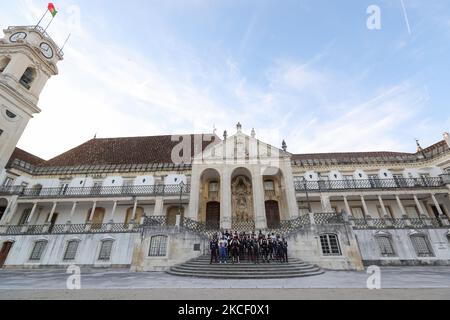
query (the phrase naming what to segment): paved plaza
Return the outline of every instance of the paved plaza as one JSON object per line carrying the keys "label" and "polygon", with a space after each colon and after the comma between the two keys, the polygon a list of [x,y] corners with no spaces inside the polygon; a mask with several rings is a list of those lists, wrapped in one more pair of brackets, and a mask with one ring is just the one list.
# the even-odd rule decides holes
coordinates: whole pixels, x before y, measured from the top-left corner
{"label": "paved plaza", "polygon": [[341,271],[327,271],[325,274],[313,277],[286,279],[256,280],[218,280],[175,277],[162,272],[142,273],[131,273],[127,270],[108,270],[103,271],[88,269],[81,271],[81,290],[67,290],[66,283],[69,276],[64,270],[52,270],[0,271],[0,299],[200,299],[223,299],[227,297],[242,299],[356,299],[450,299],[450,267],[405,267],[401,268],[387,267],[381,269],[381,290],[368,290],[366,285],[369,274],[363,272]]}

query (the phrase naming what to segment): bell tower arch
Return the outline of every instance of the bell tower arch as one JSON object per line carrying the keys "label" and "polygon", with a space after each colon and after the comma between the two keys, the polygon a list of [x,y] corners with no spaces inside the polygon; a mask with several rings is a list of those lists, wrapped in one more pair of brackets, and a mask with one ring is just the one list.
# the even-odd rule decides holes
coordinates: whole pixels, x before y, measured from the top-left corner
{"label": "bell tower arch", "polygon": [[12,26],[3,31],[5,36],[0,39],[0,172],[4,168],[29,121],[33,116],[41,111],[38,106],[39,97],[47,82],[51,77],[58,74],[57,63],[63,59],[63,54],[56,44],[40,26]]}

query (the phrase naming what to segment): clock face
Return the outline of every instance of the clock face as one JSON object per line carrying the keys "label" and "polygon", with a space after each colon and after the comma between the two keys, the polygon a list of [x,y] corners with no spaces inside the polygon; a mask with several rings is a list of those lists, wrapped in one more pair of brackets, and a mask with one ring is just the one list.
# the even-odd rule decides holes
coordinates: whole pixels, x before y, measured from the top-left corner
{"label": "clock face", "polygon": [[18,32],[11,35],[10,40],[12,42],[17,42],[18,40],[22,40],[26,38],[27,36],[28,35],[24,32]]}
{"label": "clock face", "polygon": [[50,45],[44,42],[45,43],[41,43],[40,48],[42,53],[46,58],[51,59],[53,56],[53,50]]}

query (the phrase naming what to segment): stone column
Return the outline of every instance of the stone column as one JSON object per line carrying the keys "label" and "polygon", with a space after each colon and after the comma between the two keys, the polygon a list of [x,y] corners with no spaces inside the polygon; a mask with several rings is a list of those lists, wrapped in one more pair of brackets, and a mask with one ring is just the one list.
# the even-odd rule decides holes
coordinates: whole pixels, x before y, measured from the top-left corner
{"label": "stone column", "polygon": [[371,217],[371,213],[370,215],[367,205],[365,201],[364,196],[361,195],[361,200],[363,208],[365,218]]}
{"label": "stone column", "polygon": [[74,202],[71,209],[68,221],[66,222],[65,231],[68,232],[71,228],[72,223],[74,214],[78,203],[76,202]]}
{"label": "stone column", "polygon": [[163,197],[157,197],[156,200],[155,205],[154,216],[162,216],[164,215],[163,211],[164,201]]}
{"label": "stone column", "polygon": [[17,211],[18,205],[17,201],[14,201],[10,206],[10,210],[8,214],[7,212],[7,217],[5,218],[6,224],[10,224],[12,219]]}
{"label": "stone column", "polygon": [[231,188],[231,174],[230,169],[227,165],[222,171],[220,191],[221,192],[220,201],[220,228],[226,230],[230,230],[232,226],[232,219]]}
{"label": "stone column", "polygon": [[267,229],[267,224],[265,208],[265,204],[264,199],[265,201],[264,189],[261,172],[259,168],[255,166],[255,168],[252,172],[253,197],[253,205],[256,219],[255,224],[256,229],[261,230]]}
{"label": "stone column", "polygon": [[50,224],[48,223],[51,223],[52,218],[56,210],[57,202],[54,202],[50,213],[46,222],[46,223]]}
{"label": "stone column", "polygon": [[29,225],[32,220],[33,217],[37,207],[37,203],[36,201],[33,205],[32,209],[26,222],[27,225]]}
{"label": "stone column", "polygon": [[330,196],[327,194],[321,194],[321,200],[322,212],[324,213],[328,213],[332,212],[332,209],[330,200]]}
{"label": "stone column", "polygon": [[397,203],[400,208],[402,214],[402,218],[403,218],[407,227],[411,227],[412,225],[410,218],[407,213],[398,195],[395,195]]}
{"label": "stone column", "polygon": [[435,206],[439,214],[439,217],[442,223],[447,226],[448,224],[449,226],[450,222],[448,218],[442,210],[439,203],[436,198],[435,194],[431,194],[432,199]]}
{"label": "stone column", "polygon": [[114,223],[114,218],[117,207],[117,203],[119,202],[115,201],[114,201],[112,210],[110,214],[109,224],[110,222],[111,224]]}
{"label": "stone column", "polygon": [[417,195],[415,194],[413,195],[415,203],[421,217],[425,217],[428,218],[428,215],[424,209],[422,205],[418,199]]}
{"label": "stone column", "polygon": [[343,196],[345,206],[345,210],[346,210],[348,215],[351,216],[352,216],[352,212],[348,202],[348,200],[347,196]]}
{"label": "stone column", "polygon": [[93,218],[96,208],[97,203],[95,200],[93,203],[93,206],[89,216],[88,223],[92,223]]}
{"label": "stone column", "polygon": [[393,218],[391,217],[390,217],[388,212],[387,211],[383,201],[382,196],[379,195],[378,198],[379,202],[383,215],[382,219],[383,218]]}
{"label": "stone column", "polygon": [[299,210],[297,202],[296,194],[293,177],[292,169],[290,160],[286,161],[285,162],[283,173],[283,176],[285,184],[285,192],[287,203],[287,207],[289,211],[289,215],[290,219],[294,219],[298,217],[299,217]]}
{"label": "stone column", "polygon": [[200,186],[200,172],[199,168],[195,167],[195,165],[193,165],[192,173],[191,178],[190,185],[191,183],[190,194],[189,207],[189,211],[186,217],[197,221],[198,214],[199,210]]}

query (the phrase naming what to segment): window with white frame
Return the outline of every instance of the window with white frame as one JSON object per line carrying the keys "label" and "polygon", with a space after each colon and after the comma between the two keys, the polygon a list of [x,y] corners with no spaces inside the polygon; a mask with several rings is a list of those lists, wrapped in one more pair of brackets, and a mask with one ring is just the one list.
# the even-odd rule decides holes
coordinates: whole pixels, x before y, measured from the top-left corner
{"label": "window with white frame", "polygon": [[114,242],[113,240],[103,240],[101,243],[100,251],[98,259],[102,261],[106,261],[110,260],[111,256],[112,247]]}
{"label": "window with white frame", "polygon": [[386,235],[379,235],[375,237],[380,250],[382,256],[391,257],[395,256],[395,251],[393,245],[392,239],[390,236]]}
{"label": "window with white frame", "polygon": [[78,240],[72,240],[68,242],[66,248],[64,255],[64,260],[67,261],[75,260],[79,244],[80,241]]}
{"label": "window with white frame", "polygon": [[411,241],[418,257],[430,257],[434,256],[433,252],[432,251],[431,246],[426,236],[421,234],[417,234],[415,235],[411,235]]}
{"label": "window with white frame", "polygon": [[37,261],[41,260],[42,255],[47,245],[47,241],[46,240],[42,240],[40,241],[36,241],[34,245],[33,249],[31,253],[30,258],[29,260],[33,261]]}
{"label": "window with white frame", "polygon": [[339,243],[338,236],[334,234],[325,234],[320,236],[320,239],[322,250],[323,255],[328,256],[339,256],[341,255],[341,251]]}
{"label": "window with white frame", "polygon": [[151,237],[149,253],[150,258],[151,257],[162,257],[166,256],[167,248],[167,244],[168,236],[159,235]]}

